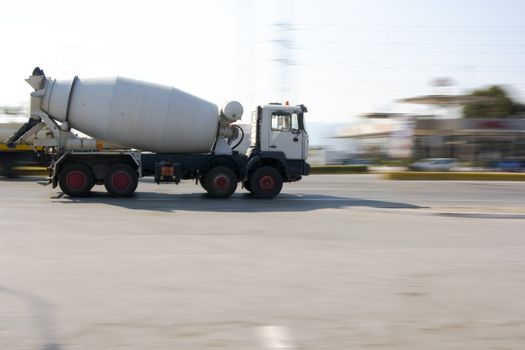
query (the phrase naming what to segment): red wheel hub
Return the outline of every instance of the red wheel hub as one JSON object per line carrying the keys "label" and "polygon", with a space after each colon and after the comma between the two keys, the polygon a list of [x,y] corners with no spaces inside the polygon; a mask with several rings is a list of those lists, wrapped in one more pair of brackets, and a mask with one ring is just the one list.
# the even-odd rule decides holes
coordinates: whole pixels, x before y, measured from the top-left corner
{"label": "red wheel hub", "polygon": [[262,190],[271,190],[273,189],[275,185],[275,181],[274,177],[269,175],[264,175],[259,181],[259,185]]}
{"label": "red wheel hub", "polygon": [[121,172],[117,172],[111,177],[112,184],[115,188],[120,189],[125,189],[129,186],[130,182],[130,178],[128,174],[124,172],[120,171]]}
{"label": "red wheel hub", "polygon": [[215,177],[214,182],[214,186],[218,189],[222,190],[227,188],[228,187],[230,182],[227,176],[222,175],[218,175],[220,176]]}
{"label": "red wheel hub", "polygon": [[81,171],[75,170],[70,172],[69,172],[66,178],[66,182],[68,186],[72,189],[81,189],[86,183],[86,177]]}

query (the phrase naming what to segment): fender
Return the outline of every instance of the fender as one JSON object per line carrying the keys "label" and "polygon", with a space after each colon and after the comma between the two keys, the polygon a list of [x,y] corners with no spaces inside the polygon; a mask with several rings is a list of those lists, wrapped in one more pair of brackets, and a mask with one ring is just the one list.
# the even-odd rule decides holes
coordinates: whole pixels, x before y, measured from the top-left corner
{"label": "fender", "polygon": [[230,156],[226,155],[218,155],[212,154],[201,162],[196,168],[199,169],[207,168],[206,170],[212,169],[212,164],[217,163],[218,164],[222,164],[231,168],[240,177],[244,175],[245,170],[243,166],[243,163],[239,157]]}
{"label": "fender", "polygon": [[248,180],[248,174],[253,167],[258,163],[267,159],[275,160],[283,167],[284,171],[284,179],[286,182],[289,178],[289,171],[286,157],[283,152],[260,152],[249,159],[244,172],[243,180]]}
{"label": "fender", "polygon": [[246,181],[248,178],[248,174],[251,168],[260,161],[261,157],[258,153],[257,155],[253,156],[248,162],[245,168],[243,176],[243,181]]}

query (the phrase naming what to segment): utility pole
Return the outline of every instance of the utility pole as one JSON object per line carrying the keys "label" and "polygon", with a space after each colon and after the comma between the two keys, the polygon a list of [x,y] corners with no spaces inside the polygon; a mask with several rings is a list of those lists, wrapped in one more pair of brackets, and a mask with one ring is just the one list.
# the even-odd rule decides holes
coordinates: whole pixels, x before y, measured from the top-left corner
{"label": "utility pole", "polygon": [[276,54],[273,60],[278,67],[279,77],[278,81],[281,94],[284,98],[289,98],[290,91],[292,91],[293,81],[292,67],[296,64],[293,57],[294,44],[292,34],[295,29],[291,22],[279,22],[274,24],[277,33],[276,38],[272,41],[276,50]]}

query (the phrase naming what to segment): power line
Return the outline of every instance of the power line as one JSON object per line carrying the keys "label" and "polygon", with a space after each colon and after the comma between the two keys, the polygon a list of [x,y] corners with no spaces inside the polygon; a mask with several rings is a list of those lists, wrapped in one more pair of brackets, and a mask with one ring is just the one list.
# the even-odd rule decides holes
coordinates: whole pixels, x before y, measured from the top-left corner
{"label": "power line", "polygon": [[[510,27],[500,26],[465,26],[443,25],[438,26],[426,25],[428,26],[421,25],[332,25],[328,24],[324,25],[316,24],[309,24],[307,25],[298,25],[297,28],[301,30],[308,31],[330,30],[331,31],[345,31],[349,30],[356,31],[379,32],[402,33],[421,33],[444,34],[525,34],[525,26],[522,25]],[[479,29],[493,29],[491,30],[481,30]]]}
{"label": "power line", "polygon": [[379,42],[365,42],[342,40],[337,41],[333,40],[307,40],[302,40],[303,43],[325,44],[341,46],[346,44],[349,45],[384,46],[428,46],[432,47],[439,46],[464,47],[498,47],[506,48],[504,47],[519,48],[525,48],[525,44],[483,44],[461,43],[452,43],[448,42],[444,43],[434,42]]}
{"label": "power line", "polygon": [[[351,54],[358,54],[364,52],[368,52],[375,53],[373,52],[385,53],[383,52],[392,53],[409,53],[432,54],[454,54],[467,55],[471,54],[480,55],[513,55],[511,56],[525,55],[525,51],[521,52],[497,51],[462,51],[440,50],[441,51],[433,50],[424,50],[402,49],[377,49],[359,48],[359,51],[351,51]],[[307,50],[315,51],[320,49],[306,48],[301,48],[301,50],[309,51]]]}
{"label": "power line", "polygon": [[346,27],[351,28],[360,27],[373,28],[378,27],[383,28],[387,27],[406,28],[420,28],[424,27],[429,28],[525,28],[525,24],[458,24],[427,24],[429,23],[421,24],[352,24],[316,23],[310,23],[307,25],[302,25],[300,23],[297,27],[301,28],[302,27],[309,26],[316,27],[314,26],[333,27]]}
{"label": "power line", "polygon": [[[389,63],[367,62],[359,62],[337,61],[332,60],[330,61],[304,61],[302,66],[311,66],[316,65],[322,67],[326,66],[332,70],[334,65],[339,67],[337,69],[356,67],[362,66],[371,67],[374,69],[400,70],[421,71],[435,71],[452,70],[457,71],[459,67],[454,65],[446,65],[433,67],[415,64],[403,64],[401,65]],[[525,73],[525,69],[515,69],[509,70],[499,69],[486,69],[480,66],[476,66],[474,72],[479,73],[501,73],[510,74]]]}

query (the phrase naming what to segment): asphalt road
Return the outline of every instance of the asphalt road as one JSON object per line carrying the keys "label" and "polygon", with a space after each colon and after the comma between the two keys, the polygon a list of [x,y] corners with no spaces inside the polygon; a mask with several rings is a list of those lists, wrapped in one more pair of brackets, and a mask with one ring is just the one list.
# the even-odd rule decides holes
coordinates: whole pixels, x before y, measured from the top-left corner
{"label": "asphalt road", "polygon": [[150,182],[140,183],[137,196],[130,199],[109,198],[99,186],[92,197],[74,200],[31,180],[0,181],[0,349],[18,350],[123,349],[371,349],[525,349],[525,184],[507,182],[409,182],[383,181],[371,175],[323,175],[309,177],[300,183],[285,185],[284,193],[275,200],[254,200],[242,190],[229,200],[209,200],[195,184],[157,186]]}

